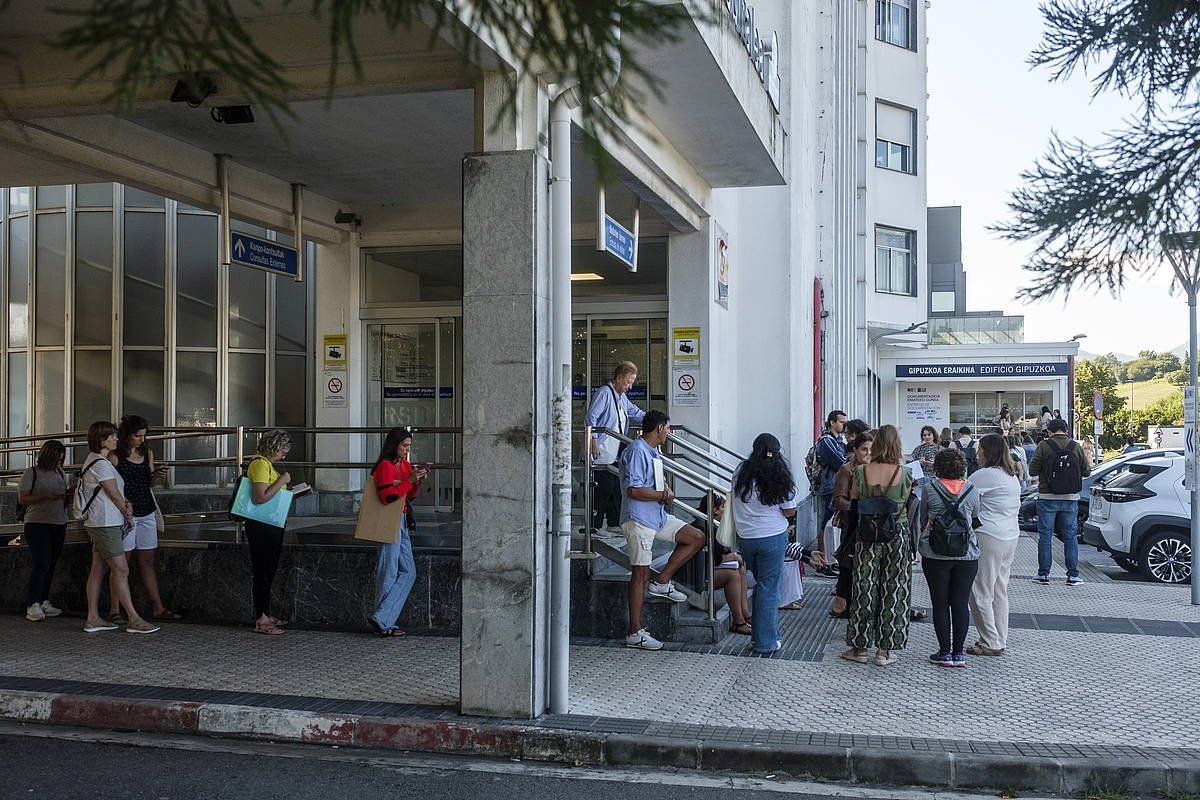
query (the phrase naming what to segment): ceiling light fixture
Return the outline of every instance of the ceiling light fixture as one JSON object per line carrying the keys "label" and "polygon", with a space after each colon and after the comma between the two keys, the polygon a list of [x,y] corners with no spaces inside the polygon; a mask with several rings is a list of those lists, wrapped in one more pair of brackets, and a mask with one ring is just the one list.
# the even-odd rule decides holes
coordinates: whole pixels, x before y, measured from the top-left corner
{"label": "ceiling light fixture", "polygon": [[572,282],[585,281],[595,281],[604,280],[604,276],[593,272],[588,272],[586,273],[572,273],[570,278]]}
{"label": "ceiling light fixture", "polygon": [[231,105],[229,106],[223,106],[213,107],[211,111],[211,118],[216,122],[230,125],[254,123],[254,118],[252,107],[248,105]]}

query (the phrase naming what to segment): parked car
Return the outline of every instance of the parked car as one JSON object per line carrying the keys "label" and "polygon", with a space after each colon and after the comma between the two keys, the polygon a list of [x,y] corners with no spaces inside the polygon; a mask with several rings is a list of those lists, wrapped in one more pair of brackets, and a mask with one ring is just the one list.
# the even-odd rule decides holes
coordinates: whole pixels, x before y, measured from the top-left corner
{"label": "parked car", "polygon": [[1083,541],[1109,553],[1119,566],[1131,572],[1139,572],[1156,581],[1164,583],[1188,583],[1191,577],[1192,557],[1190,538],[1190,494],[1183,488],[1184,459],[1176,457],[1140,459],[1103,484],[1092,489],[1088,521],[1083,526]]}
{"label": "parked car", "polygon": [[[1119,455],[1093,467],[1092,475],[1083,479],[1081,492],[1078,530],[1082,532],[1082,526],[1087,517],[1092,488],[1110,479],[1123,470],[1128,464],[1148,458],[1169,457],[1183,457],[1183,448],[1165,448],[1156,450],[1141,450]],[[1037,532],[1036,502],[1039,493],[1035,490],[1023,495],[1018,517],[1020,530]]]}

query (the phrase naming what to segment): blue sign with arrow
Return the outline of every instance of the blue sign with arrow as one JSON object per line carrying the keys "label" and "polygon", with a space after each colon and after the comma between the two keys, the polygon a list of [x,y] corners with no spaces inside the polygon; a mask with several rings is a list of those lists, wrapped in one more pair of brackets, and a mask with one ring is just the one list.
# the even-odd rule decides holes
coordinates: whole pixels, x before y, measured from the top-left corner
{"label": "blue sign with arrow", "polygon": [[295,279],[298,273],[298,252],[296,248],[263,239],[243,233],[230,232],[230,249],[231,263],[263,270]]}
{"label": "blue sign with arrow", "polygon": [[636,240],[633,233],[606,214],[604,218],[604,250],[612,255],[627,266],[632,271],[636,271]]}

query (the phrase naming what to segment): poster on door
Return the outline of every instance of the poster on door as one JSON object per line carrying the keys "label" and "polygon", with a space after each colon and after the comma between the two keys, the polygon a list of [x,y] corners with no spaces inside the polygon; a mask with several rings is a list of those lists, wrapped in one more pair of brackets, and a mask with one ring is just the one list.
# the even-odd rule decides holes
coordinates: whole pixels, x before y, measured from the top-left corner
{"label": "poster on door", "polygon": [[716,303],[727,309],[729,305],[730,289],[730,259],[728,235],[717,226],[716,231],[715,259],[717,276],[715,299]]}
{"label": "poster on door", "polygon": [[324,372],[343,372],[347,371],[348,355],[348,341],[346,335],[325,335],[323,338]]}
{"label": "poster on door", "polygon": [[906,421],[917,423],[929,424],[940,421],[943,414],[943,393],[939,390],[926,387],[905,387],[905,405],[904,412]]}

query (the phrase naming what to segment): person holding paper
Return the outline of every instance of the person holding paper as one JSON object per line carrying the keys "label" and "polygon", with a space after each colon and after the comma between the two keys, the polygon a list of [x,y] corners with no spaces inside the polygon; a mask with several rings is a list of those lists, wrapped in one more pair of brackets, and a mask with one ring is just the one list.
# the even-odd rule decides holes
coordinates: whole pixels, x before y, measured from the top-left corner
{"label": "person holding paper", "polygon": [[[645,412],[628,399],[628,392],[636,381],[638,369],[632,362],[624,361],[615,368],[612,380],[594,391],[585,418],[585,424],[593,428],[605,428],[626,434],[628,426],[642,422]],[[595,433],[589,443],[593,464],[599,468],[593,471],[594,484],[592,528],[602,532],[607,521],[607,533],[620,536],[619,518],[622,499],[620,478],[605,467],[616,462],[621,442],[607,434]]]}
{"label": "person holding paper", "polygon": [[[401,513],[399,530],[396,542],[382,544],[379,550],[376,575],[376,607],[369,620],[379,637],[397,637],[406,635],[396,624],[416,580],[416,567],[405,513]],[[413,466],[409,461],[413,435],[410,429],[396,426],[389,431],[371,473],[380,501],[384,504],[401,503],[402,507],[415,498],[427,473],[425,469]]]}
{"label": "person holding paper", "polygon": [[[271,614],[271,590],[282,552],[284,529],[257,520],[245,519],[244,526],[252,563],[252,586],[256,632],[268,635],[281,635],[286,622]],[[273,499],[291,480],[290,473],[278,473],[273,464],[287,455],[292,447],[289,433],[281,430],[273,430],[261,435],[256,454],[248,467],[246,474],[251,483],[251,501],[259,506]]]}
{"label": "person holding paper", "polygon": [[[918,462],[920,469],[920,475],[917,479],[917,486],[924,486],[934,481],[934,459],[942,448],[938,443],[938,435],[936,429],[928,424],[920,428],[921,444],[914,449],[910,457],[910,462]],[[915,477],[916,472],[912,470]]]}
{"label": "person holding paper", "polygon": [[[666,440],[670,430],[668,416],[659,410],[650,410],[642,420],[642,434],[626,448],[619,459],[623,494],[620,517],[622,530],[626,537],[631,575],[628,592],[629,623],[624,646],[635,649],[658,650],[664,645],[641,627],[641,616],[645,593],[679,603],[686,602],[688,596],[674,588],[671,577],[705,545],[705,537],[700,531],[667,512],[676,498],[666,483],[661,456],[658,449]],[[655,540],[674,543],[674,550],[656,580],[652,580],[650,568]]]}

